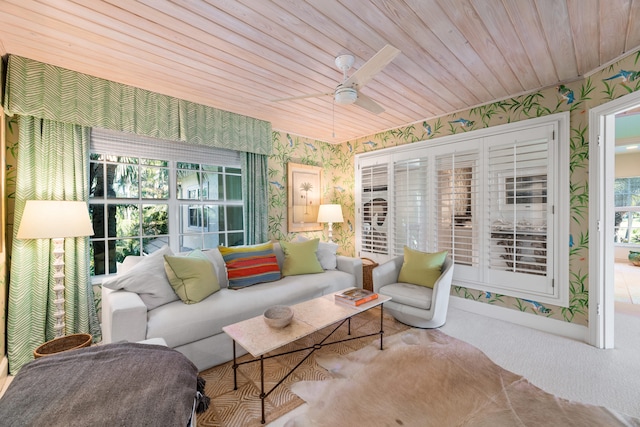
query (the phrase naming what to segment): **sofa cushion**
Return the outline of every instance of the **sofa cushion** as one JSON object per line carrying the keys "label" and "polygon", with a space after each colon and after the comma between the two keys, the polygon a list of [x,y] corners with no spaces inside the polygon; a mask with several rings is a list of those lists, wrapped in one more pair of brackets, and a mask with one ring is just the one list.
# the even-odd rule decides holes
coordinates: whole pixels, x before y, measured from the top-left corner
{"label": "sofa cushion", "polygon": [[165,270],[170,283],[175,292],[185,304],[190,304],[197,303],[208,296],[220,289],[213,265],[207,257],[199,250],[194,250],[186,256],[173,256],[165,255],[164,260]]}
{"label": "sofa cushion", "polygon": [[288,242],[282,241],[281,244],[285,257],[282,270],[283,276],[290,276],[304,274],[322,273],[324,271],[317,257],[317,251],[319,239],[315,239],[302,242]]}
{"label": "sofa cushion", "polygon": [[379,294],[391,297],[393,303],[409,306],[425,310],[429,310],[431,307],[433,293],[433,289],[425,286],[415,285],[407,283],[394,283],[381,287],[379,290]]}
{"label": "sofa cushion", "polygon": [[273,245],[274,252],[276,256],[280,269],[281,271],[283,266],[285,256],[282,247],[279,242],[274,242]]}
{"label": "sofa cushion", "polygon": [[427,253],[411,249],[406,246],[404,248],[404,260],[399,274],[398,281],[432,288],[441,274],[442,266],[446,258],[448,252],[444,251],[433,253]]}
{"label": "sofa cushion", "polygon": [[[355,276],[335,269],[318,274],[284,277],[277,281],[260,284],[236,290],[223,289],[209,296],[197,304],[187,305],[177,301],[148,312],[147,338],[163,337],[172,348],[194,342],[221,333],[224,326],[260,315],[270,306],[280,304],[291,305],[347,288],[355,286]],[[229,348],[230,355],[233,349]]]}
{"label": "sofa cushion", "polygon": [[263,244],[232,247],[227,247],[221,246],[218,248],[225,262],[229,284],[229,288],[238,289],[260,283],[273,281],[281,278],[281,273],[271,242]]}
{"label": "sofa cushion", "polygon": [[[337,267],[337,252],[339,245],[335,243],[331,242],[324,242],[320,241],[318,244],[318,248],[316,254],[319,261],[321,265],[324,270],[335,270]],[[297,239],[298,243],[299,242],[309,241],[306,237],[299,235]]]}
{"label": "sofa cushion", "polygon": [[319,242],[317,254],[318,259],[323,269],[328,270],[335,270],[337,267],[337,252],[339,245],[335,243],[331,242]]}
{"label": "sofa cushion", "polygon": [[171,249],[165,245],[160,249],[149,255],[141,258],[139,262],[124,274],[120,274],[102,283],[105,288],[116,290],[124,290],[138,294],[146,306],[148,310],[152,310],[162,305],[179,300],[178,296],[174,291],[169,282],[164,267],[164,255],[173,255]]}
{"label": "sofa cushion", "polygon": [[211,249],[206,249],[201,251],[211,262],[213,264],[217,279],[219,284],[222,289],[228,287],[228,281],[225,261],[224,260],[218,248],[213,248]]}

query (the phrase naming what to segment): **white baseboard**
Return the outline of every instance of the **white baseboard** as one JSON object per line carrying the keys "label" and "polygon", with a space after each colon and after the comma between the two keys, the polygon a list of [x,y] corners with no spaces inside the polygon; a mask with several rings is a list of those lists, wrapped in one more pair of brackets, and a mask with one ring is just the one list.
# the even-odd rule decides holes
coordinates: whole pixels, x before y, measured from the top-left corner
{"label": "white baseboard", "polygon": [[454,296],[450,296],[450,307],[454,307],[466,311],[509,322],[534,329],[584,342],[589,343],[589,331],[587,327],[538,315],[532,314],[479,302]]}

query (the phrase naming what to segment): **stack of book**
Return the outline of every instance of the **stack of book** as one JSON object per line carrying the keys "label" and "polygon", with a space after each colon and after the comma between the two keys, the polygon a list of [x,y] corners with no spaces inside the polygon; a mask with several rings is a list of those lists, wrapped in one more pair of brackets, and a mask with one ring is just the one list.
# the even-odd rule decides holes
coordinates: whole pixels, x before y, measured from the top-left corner
{"label": "stack of book", "polygon": [[368,302],[374,300],[378,298],[378,294],[368,290],[359,288],[351,288],[344,291],[335,294],[335,302],[338,303],[354,307],[356,307]]}

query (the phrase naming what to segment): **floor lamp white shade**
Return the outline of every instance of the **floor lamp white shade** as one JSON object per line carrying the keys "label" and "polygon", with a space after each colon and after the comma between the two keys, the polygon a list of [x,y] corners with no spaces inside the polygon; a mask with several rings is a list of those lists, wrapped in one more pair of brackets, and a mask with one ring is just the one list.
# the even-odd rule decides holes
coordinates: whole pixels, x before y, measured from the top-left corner
{"label": "floor lamp white shade", "polygon": [[337,204],[322,204],[319,208],[317,222],[322,223],[328,223],[328,233],[329,241],[332,241],[332,223],[344,222],[341,205]]}
{"label": "floor lamp white shade", "polygon": [[87,203],[82,201],[51,201],[29,200],[25,205],[16,238],[21,239],[52,239],[54,243],[54,286],[56,311],[55,315],[56,321],[55,329],[57,338],[65,335],[64,288],[64,238],[90,236],[94,233],[89,215]]}

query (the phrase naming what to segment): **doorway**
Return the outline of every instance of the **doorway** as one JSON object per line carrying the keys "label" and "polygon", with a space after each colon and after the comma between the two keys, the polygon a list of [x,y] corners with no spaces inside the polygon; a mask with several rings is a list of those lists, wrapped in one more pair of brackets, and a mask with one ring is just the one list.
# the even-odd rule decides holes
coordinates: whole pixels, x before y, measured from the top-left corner
{"label": "doorway", "polygon": [[640,178],[640,106],[631,109],[616,115],[615,158],[615,179],[613,188],[615,200],[614,262],[615,306],[616,313],[623,312],[636,315],[640,314],[640,255],[634,265],[628,257],[632,251],[640,254]]}
{"label": "doorway", "polygon": [[615,286],[615,230],[611,225],[616,223],[615,205],[613,188],[615,177],[616,125],[616,115],[629,111],[640,106],[640,93],[635,92],[594,108],[590,110],[589,125],[590,129],[589,168],[589,181],[590,191],[589,210],[590,214],[589,225],[590,244],[589,267],[589,320],[590,344],[600,348],[614,348]]}

